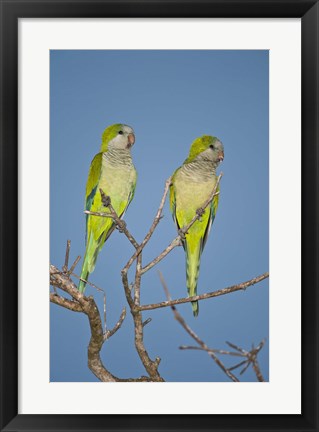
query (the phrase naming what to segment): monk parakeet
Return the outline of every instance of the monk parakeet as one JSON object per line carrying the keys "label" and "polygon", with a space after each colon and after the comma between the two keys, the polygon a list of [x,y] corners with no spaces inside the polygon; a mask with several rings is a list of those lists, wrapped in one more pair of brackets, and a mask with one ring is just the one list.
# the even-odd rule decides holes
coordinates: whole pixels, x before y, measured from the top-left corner
{"label": "monk parakeet", "polygon": [[[135,141],[134,131],[131,127],[124,124],[115,124],[106,128],[102,136],[102,141],[99,153],[96,154],[91,163],[86,187],[85,204],[85,209],[90,211],[99,212],[109,212],[108,208],[104,207],[101,198],[100,189],[111,198],[111,203],[118,216],[122,217],[133,198],[136,184],[137,174],[132,161],[131,152],[131,148]],[[109,238],[115,227],[112,218],[90,215],[86,215],[86,247],[81,274],[81,279],[88,280],[89,274],[93,272],[96,263],[97,257],[103,246],[105,241]],[[80,281],[78,288],[81,293],[85,291],[86,282]]]}
{"label": "monk parakeet", "polygon": [[[170,188],[170,207],[173,217],[178,229],[181,229],[190,222],[213,192],[217,180],[216,169],[220,162],[224,157],[224,150],[223,145],[216,137],[205,135],[195,139],[191,146],[188,157],[184,162],[182,166],[176,170],[172,177],[172,182]],[[186,272],[188,295],[191,296],[197,295],[197,282],[199,274],[200,262],[201,255],[208,237],[210,229],[215,217],[218,205],[219,195],[215,195],[211,204],[205,210],[202,216],[190,227],[188,231],[182,239],[182,243],[186,254]],[[199,310],[198,301],[192,303],[193,314],[197,317]]]}

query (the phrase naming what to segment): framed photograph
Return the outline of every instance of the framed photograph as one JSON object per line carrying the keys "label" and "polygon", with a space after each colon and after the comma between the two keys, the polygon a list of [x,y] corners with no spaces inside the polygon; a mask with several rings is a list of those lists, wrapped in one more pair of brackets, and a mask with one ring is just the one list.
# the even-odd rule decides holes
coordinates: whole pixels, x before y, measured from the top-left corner
{"label": "framed photograph", "polygon": [[318,430],[317,389],[318,358],[317,290],[318,139],[318,29],[319,7],[317,1],[285,1],[131,2],[43,1],[39,3],[2,1],[1,128],[2,193],[1,198],[1,431],[61,430]]}

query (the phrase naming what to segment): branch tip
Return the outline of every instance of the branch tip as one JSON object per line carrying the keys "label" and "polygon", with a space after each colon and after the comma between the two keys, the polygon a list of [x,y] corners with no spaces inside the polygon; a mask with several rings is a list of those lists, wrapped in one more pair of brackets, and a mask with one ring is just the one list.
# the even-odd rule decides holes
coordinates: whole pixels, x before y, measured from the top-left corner
{"label": "branch tip", "polygon": [[149,318],[145,320],[142,324],[143,328],[144,327],[152,321],[152,318]]}

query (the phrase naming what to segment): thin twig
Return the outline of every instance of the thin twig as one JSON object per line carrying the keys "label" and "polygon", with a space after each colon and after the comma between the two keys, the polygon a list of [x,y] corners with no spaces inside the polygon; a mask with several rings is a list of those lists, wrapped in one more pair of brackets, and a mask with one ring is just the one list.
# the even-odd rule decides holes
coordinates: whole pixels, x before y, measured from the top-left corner
{"label": "thin twig", "polygon": [[[241,357],[245,357],[245,355],[244,354],[236,353],[229,351],[219,349],[215,349],[209,348],[209,352],[212,352],[216,354],[220,354],[234,356]],[[206,351],[201,347],[197,346],[193,346],[183,345],[178,348],[181,350],[197,350]]]}
{"label": "thin twig", "polygon": [[68,272],[69,275],[72,274],[81,258],[81,256],[77,256],[77,257],[74,262],[70,268]]}
{"label": "thin twig", "polygon": [[150,317],[146,319],[142,324],[143,328],[144,327],[152,321],[152,317],[151,319]]}
{"label": "thin twig", "polygon": [[65,258],[64,266],[62,268],[63,272],[65,272],[65,274],[68,270],[69,256],[70,249],[71,243],[71,241],[69,240],[67,240],[67,244]]}
{"label": "thin twig", "polygon": [[156,257],[150,262],[142,268],[141,273],[143,274],[145,273],[157,264],[171,252],[175,247],[183,245],[182,244],[181,239],[179,235],[178,237],[174,238],[170,244]]}
{"label": "thin twig", "polygon": [[230,346],[232,348],[239,352],[244,354],[245,356],[247,352],[242,348],[236,345],[235,344],[228,341],[226,341],[226,344]]}
{"label": "thin twig", "polygon": [[114,329],[108,330],[108,331],[104,333],[104,340],[106,340],[110,338],[112,336],[118,331],[122,324],[126,316],[126,310],[124,307],[121,313],[120,317],[118,321],[113,328]]}
{"label": "thin twig", "polygon": [[[229,370],[232,370],[230,371],[234,370],[247,363],[247,360],[244,360],[239,363],[229,368]],[[243,370],[239,373],[241,374],[246,370]],[[246,365],[248,367],[249,365],[250,364]]]}

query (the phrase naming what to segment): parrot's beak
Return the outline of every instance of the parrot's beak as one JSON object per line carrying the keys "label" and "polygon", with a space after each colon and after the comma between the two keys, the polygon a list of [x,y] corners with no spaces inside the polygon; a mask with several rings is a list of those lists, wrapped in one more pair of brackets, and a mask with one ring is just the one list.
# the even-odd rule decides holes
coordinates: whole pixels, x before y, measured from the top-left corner
{"label": "parrot's beak", "polygon": [[225,152],[221,151],[218,156],[219,163],[220,161],[221,163],[224,159],[224,153]]}
{"label": "parrot's beak", "polygon": [[128,134],[128,139],[127,148],[128,148],[132,147],[135,142],[135,135],[133,133],[129,133],[131,134]]}

